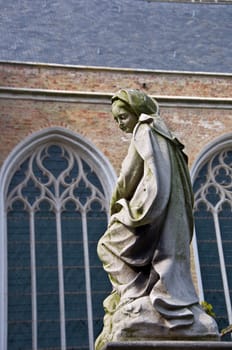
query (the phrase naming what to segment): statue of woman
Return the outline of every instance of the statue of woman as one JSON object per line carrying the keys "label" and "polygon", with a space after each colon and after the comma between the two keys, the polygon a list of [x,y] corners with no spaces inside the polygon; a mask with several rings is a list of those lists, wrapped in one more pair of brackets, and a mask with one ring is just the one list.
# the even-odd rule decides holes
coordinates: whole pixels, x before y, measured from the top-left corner
{"label": "statue of woman", "polygon": [[[105,314],[103,331],[95,344],[99,350],[107,341],[166,339],[194,338],[205,336],[214,337],[218,336],[216,323],[200,308],[191,277],[190,264],[190,251],[189,247],[193,232],[193,195],[187,163],[187,158],[183,151],[184,146],[172,135],[159,115],[159,110],[157,102],[139,90],[122,89],[112,97],[112,113],[116,122],[125,133],[133,133],[127,156],[123,161],[120,174],[112,198],[110,208],[110,220],[108,228],[98,244],[98,254],[109,277],[113,287],[113,292],[104,302]],[[208,324],[203,326],[202,321]]]}

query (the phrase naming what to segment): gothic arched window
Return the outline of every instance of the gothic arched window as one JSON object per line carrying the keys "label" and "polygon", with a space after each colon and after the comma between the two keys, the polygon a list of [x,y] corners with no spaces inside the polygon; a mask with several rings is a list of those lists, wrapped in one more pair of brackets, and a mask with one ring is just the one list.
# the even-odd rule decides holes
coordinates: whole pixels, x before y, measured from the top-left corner
{"label": "gothic arched window", "polygon": [[232,301],[232,134],[229,134],[216,140],[208,146],[199,157],[193,168],[193,185],[195,200],[195,206],[194,210],[195,218],[196,244],[195,248],[198,269],[199,287],[202,300],[212,304],[220,330],[232,323],[232,309],[231,305]]}
{"label": "gothic arched window", "polygon": [[97,159],[95,151],[81,139],[80,144],[72,142],[74,135],[68,140],[69,135],[49,130],[46,138],[44,133],[36,137],[39,141],[29,150],[17,158],[5,185],[4,200],[6,223],[7,271],[6,275],[7,305],[7,346],[7,350],[68,349],[93,349],[94,340],[101,329],[103,316],[102,301],[109,292],[111,287],[96,254],[96,243],[104,232],[107,224],[107,209],[113,172],[109,178],[110,169],[106,170],[100,168],[106,165],[106,159]]}

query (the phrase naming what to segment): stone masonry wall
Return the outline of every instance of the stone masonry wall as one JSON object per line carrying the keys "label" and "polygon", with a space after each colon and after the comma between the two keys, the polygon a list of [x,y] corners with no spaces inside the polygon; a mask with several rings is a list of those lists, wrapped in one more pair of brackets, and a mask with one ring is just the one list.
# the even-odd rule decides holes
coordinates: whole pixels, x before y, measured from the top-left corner
{"label": "stone masonry wall", "polygon": [[[194,105],[187,105],[178,101],[183,97],[196,98],[212,100],[229,101],[232,94],[231,75],[196,74],[190,73],[143,71],[81,67],[71,67],[1,63],[0,68],[0,94],[6,94],[0,100],[1,141],[0,150],[0,165],[15,145],[31,133],[49,126],[59,125],[69,128],[83,135],[99,148],[109,159],[117,172],[128,147],[130,136],[122,133],[117,127],[111,116],[110,105],[110,95],[122,87],[128,87],[141,89],[151,95],[156,97],[161,107],[161,115],[172,130],[186,146],[186,150],[190,160],[190,166],[204,146],[215,138],[232,130],[232,120],[231,105],[224,107],[210,105],[206,108],[197,100]],[[63,100],[46,97],[47,90],[70,93],[81,92],[85,94],[92,93],[103,94],[105,97],[104,101],[88,102],[88,98],[80,102],[69,102],[68,95]],[[10,96],[4,91],[4,87],[42,90],[43,100],[36,98],[29,98],[22,95]],[[172,98],[171,102],[165,102],[166,98]]]}
{"label": "stone masonry wall", "polygon": [[[24,100],[0,99],[1,117],[0,115],[1,125],[0,163],[1,165],[11,151],[19,142],[32,133],[50,126],[61,126],[66,127],[82,135],[92,142],[110,161],[118,173],[120,165],[128,147],[130,136],[121,132],[116,125],[111,115],[110,108],[110,104],[99,105],[89,104],[80,104],[59,102]],[[232,116],[230,110],[219,110],[207,109],[169,108],[161,108],[161,114],[164,119],[171,129],[185,145],[185,150],[189,157],[190,166],[204,146],[215,138],[232,130]]]}
{"label": "stone masonry wall", "polygon": [[[107,157],[117,172],[126,153],[130,139],[130,135],[123,134],[116,125],[111,115],[110,100],[111,94],[121,87],[126,87],[142,89],[149,94],[156,97],[161,107],[161,115],[172,130],[185,146],[185,150],[189,157],[189,166],[191,166],[201,150],[216,137],[232,131],[232,102],[230,98],[232,94],[232,75],[202,74],[125,70],[84,67],[69,67],[38,65],[2,63],[0,67],[0,118],[1,132],[0,155],[0,167],[15,146],[32,133],[50,126],[62,126],[80,134],[90,141]],[[82,92],[82,96],[87,96],[81,101],[69,99],[71,93],[73,97],[78,92]],[[196,276],[193,268],[193,278],[196,283]],[[51,90],[57,92],[53,97]],[[97,99],[103,94],[104,99]],[[188,98],[187,103],[183,98]]]}
{"label": "stone masonry wall", "polygon": [[215,98],[224,97],[231,98],[232,94],[232,83],[231,85],[232,74],[213,74],[186,72],[153,71],[149,70],[117,69],[109,68],[66,66],[35,64],[17,64],[0,62],[0,86],[8,86],[17,88],[31,88],[46,89],[72,91],[101,92],[112,93],[120,88],[131,87],[144,90],[149,94],[171,96],[198,96]]}

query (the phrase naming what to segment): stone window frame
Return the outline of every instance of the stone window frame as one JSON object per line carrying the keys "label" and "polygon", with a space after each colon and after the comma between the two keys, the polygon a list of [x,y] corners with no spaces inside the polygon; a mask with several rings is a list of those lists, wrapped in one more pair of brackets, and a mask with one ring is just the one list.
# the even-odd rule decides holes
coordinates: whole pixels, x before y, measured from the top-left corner
{"label": "stone window frame", "polygon": [[[232,150],[232,133],[228,133],[220,136],[209,143],[202,150],[193,164],[190,172],[192,184],[193,184],[197,177],[198,173],[205,164],[206,164],[218,154],[223,151]],[[217,242],[219,257],[225,297],[227,308],[228,314],[228,318],[231,325],[232,321],[232,317],[228,310],[231,309],[231,304],[229,288],[226,273],[225,263],[224,260],[222,243],[220,227],[218,222],[214,222]],[[198,291],[199,295],[200,301],[204,301],[204,292],[201,273],[199,256],[198,252],[196,235],[195,231],[192,242],[194,257],[195,267],[197,278]]]}
{"label": "stone window frame", "polygon": [[[7,228],[6,219],[7,217],[5,201],[6,193],[12,173],[14,173],[17,167],[18,161],[25,158],[27,154],[46,142],[67,143],[80,150],[81,154],[86,157],[96,173],[96,174],[101,176],[101,180],[105,191],[106,204],[110,202],[111,195],[116,181],[116,174],[108,159],[88,140],[81,135],[77,133],[61,127],[50,127],[45,129],[35,132],[19,143],[12,151],[4,162],[0,171],[0,245],[1,249],[0,256],[0,348],[3,350],[7,350]],[[93,343],[90,348],[94,345]]]}

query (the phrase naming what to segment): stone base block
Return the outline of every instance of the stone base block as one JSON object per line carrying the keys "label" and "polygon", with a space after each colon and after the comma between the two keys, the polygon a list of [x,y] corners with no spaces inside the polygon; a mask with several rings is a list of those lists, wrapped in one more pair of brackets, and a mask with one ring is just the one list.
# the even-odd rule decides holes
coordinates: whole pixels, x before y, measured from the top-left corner
{"label": "stone base block", "polygon": [[111,342],[106,345],[102,350],[221,350],[228,349],[232,350],[232,342],[212,341],[135,341],[133,342]]}

